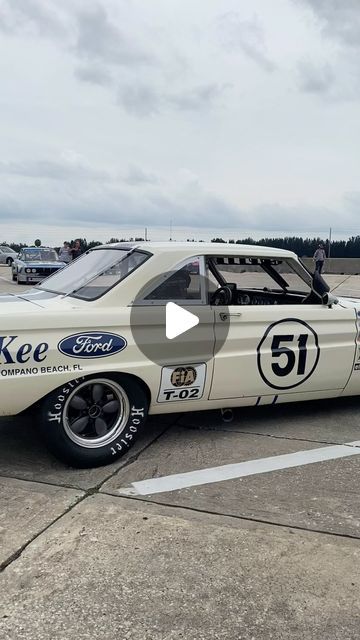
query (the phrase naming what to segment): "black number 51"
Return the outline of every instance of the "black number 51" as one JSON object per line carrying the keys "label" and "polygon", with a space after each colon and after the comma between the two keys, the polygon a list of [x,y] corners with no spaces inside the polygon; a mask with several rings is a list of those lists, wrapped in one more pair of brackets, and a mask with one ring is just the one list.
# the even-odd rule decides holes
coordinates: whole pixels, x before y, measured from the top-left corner
{"label": "black number 51", "polygon": [[[297,362],[297,375],[304,375],[306,366],[308,334],[301,334],[297,340],[297,344],[298,357],[297,359],[293,344],[295,336],[290,334],[286,335],[274,335],[271,346],[272,358],[278,358],[282,355],[286,355],[286,360],[282,366],[278,363],[272,363],[272,370],[275,375],[283,377],[289,375],[293,370]],[[281,343],[288,343],[288,346],[281,346]]]}

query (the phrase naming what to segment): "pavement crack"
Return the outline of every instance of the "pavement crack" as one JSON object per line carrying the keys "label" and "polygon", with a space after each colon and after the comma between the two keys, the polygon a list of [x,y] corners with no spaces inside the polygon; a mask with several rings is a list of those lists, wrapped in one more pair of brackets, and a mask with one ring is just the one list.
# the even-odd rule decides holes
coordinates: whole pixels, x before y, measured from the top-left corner
{"label": "pavement crack", "polygon": [[317,534],[345,539],[360,540],[360,535],[339,533],[311,527],[306,527],[299,525],[293,525],[281,523],[274,521],[265,519],[242,515],[228,513],[224,513],[217,511],[208,510],[195,507],[189,507],[184,505],[162,502],[154,500],[149,500],[140,496],[122,495],[111,493],[106,493],[106,495],[110,495],[122,499],[129,500],[133,500],[151,505],[155,504],[161,507],[165,507],[173,509],[182,510],[217,517],[222,517],[224,518],[273,526],[282,529]]}
{"label": "pavement crack", "polygon": [[231,434],[232,433],[243,435],[251,435],[283,440],[329,445],[342,446],[346,446],[359,447],[360,445],[351,445],[347,443],[307,438],[279,435],[257,432],[253,431],[249,431],[234,429],[230,429],[215,427],[201,427],[180,425],[183,429],[198,431],[213,431]]}
{"label": "pavement crack", "polygon": [[75,507],[85,499],[86,495],[82,495],[75,499],[74,503],[72,504],[58,516],[55,518],[38,532],[32,536],[32,538],[25,543],[4,561],[0,565],[0,574],[15,561],[20,558],[26,549],[40,536],[44,533],[57,522],[71,511]]}
{"label": "pavement crack", "polygon": [[[20,558],[24,552],[32,543],[82,502],[93,495],[98,493],[103,485],[120,471],[134,462],[151,446],[156,442],[171,428],[176,425],[181,416],[179,416],[175,421],[165,426],[163,430],[153,439],[145,445],[135,454],[127,459],[124,464],[118,467],[104,478],[96,485],[86,490],[80,489],[78,487],[70,485],[61,485],[38,480],[18,478],[12,477],[14,479],[26,482],[59,487],[59,488],[74,489],[82,492],[82,495],[75,499],[73,503],[59,515],[34,535],[25,543],[0,564],[0,574],[14,562]],[[1,477],[8,477],[6,476],[0,476]]]}

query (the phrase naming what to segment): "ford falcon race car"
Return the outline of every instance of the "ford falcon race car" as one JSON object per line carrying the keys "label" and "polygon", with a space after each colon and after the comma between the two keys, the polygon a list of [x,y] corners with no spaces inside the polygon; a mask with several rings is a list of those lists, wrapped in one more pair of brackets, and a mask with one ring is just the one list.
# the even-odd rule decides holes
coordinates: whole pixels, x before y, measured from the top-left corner
{"label": "ford falcon race car", "polygon": [[25,247],[20,252],[18,256],[11,262],[12,274],[12,280],[16,281],[20,284],[36,283],[46,278],[53,273],[65,266],[64,262],[60,261],[56,252],[54,249],[45,247]]}
{"label": "ford falcon race car", "polygon": [[37,411],[42,435],[50,450],[65,463],[80,467],[101,465],[112,462],[126,453],[146,426],[147,415],[289,402],[360,394],[360,300],[333,296],[321,276],[311,274],[293,252],[258,246],[194,243],[146,243],[100,245],[28,291],[0,295],[0,411],[3,416],[17,414],[32,406]]}

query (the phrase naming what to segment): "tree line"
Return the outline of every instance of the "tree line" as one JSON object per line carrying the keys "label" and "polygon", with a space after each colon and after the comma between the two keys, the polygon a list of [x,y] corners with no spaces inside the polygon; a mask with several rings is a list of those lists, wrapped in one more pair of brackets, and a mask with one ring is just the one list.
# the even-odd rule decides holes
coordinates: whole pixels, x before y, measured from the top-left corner
{"label": "tree line", "polygon": [[[316,249],[320,243],[324,245],[327,257],[329,254],[329,249],[331,257],[338,258],[356,258],[360,257],[360,235],[350,237],[346,240],[332,240],[330,248],[328,239],[318,237],[306,238],[296,236],[276,237],[267,237],[256,240],[250,237],[238,239],[232,239],[226,240],[220,237],[213,238],[212,242],[228,243],[233,244],[245,244],[266,246],[289,250],[294,252],[301,257],[312,257]],[[140,236],[133,238],[111,238],[104,243],[97,240],[87,241],[85,237],[79,239],[83,250],[85,251],[99,245],[120,242],[126,242],[133,241],[137,242],[144,241]],[[29,246],[23,243],[11,243],[3,242],[0,244],[9,246],[18,252],[23,247]],[[193,237],[187,241],[189,242],[197,241]],[[74,244],[74,240],[69,240],[70,245]],[[58,250],[60,247],[53,247]]]}
{"label": "tree line", "polygon": [[[266,246],[289,250],[294,252],[301,257],[312,257],[319,244],[323,244],[327,256],[331,255],[334,258],[356,258],[360,257],[360,235],[350,237],[346,240],[336,240],[331,242],[331,246],[329,246],[329,239],[317,237],[311,238],[306,238],[294,236],[269,238],[267,237],[256,240],[250,237],[236,240],[232,239],[227,241],[232,244],[249,244]],[[226,240],[219,238],[214,238],[211,242],[226,242]]]}

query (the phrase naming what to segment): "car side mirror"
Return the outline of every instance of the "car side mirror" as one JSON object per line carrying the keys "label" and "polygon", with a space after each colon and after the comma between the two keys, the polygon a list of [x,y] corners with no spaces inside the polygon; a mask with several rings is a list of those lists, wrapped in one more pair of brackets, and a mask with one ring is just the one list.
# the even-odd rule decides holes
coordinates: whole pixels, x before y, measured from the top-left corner
{"label": "car side mirror", "polygon": [[323,304],[329,307],[329,308],[333,306],[332,305],[340,303],[339,302],[339,300],[334,295],[329,292],[327,292],[323,294],[322,299]]}

